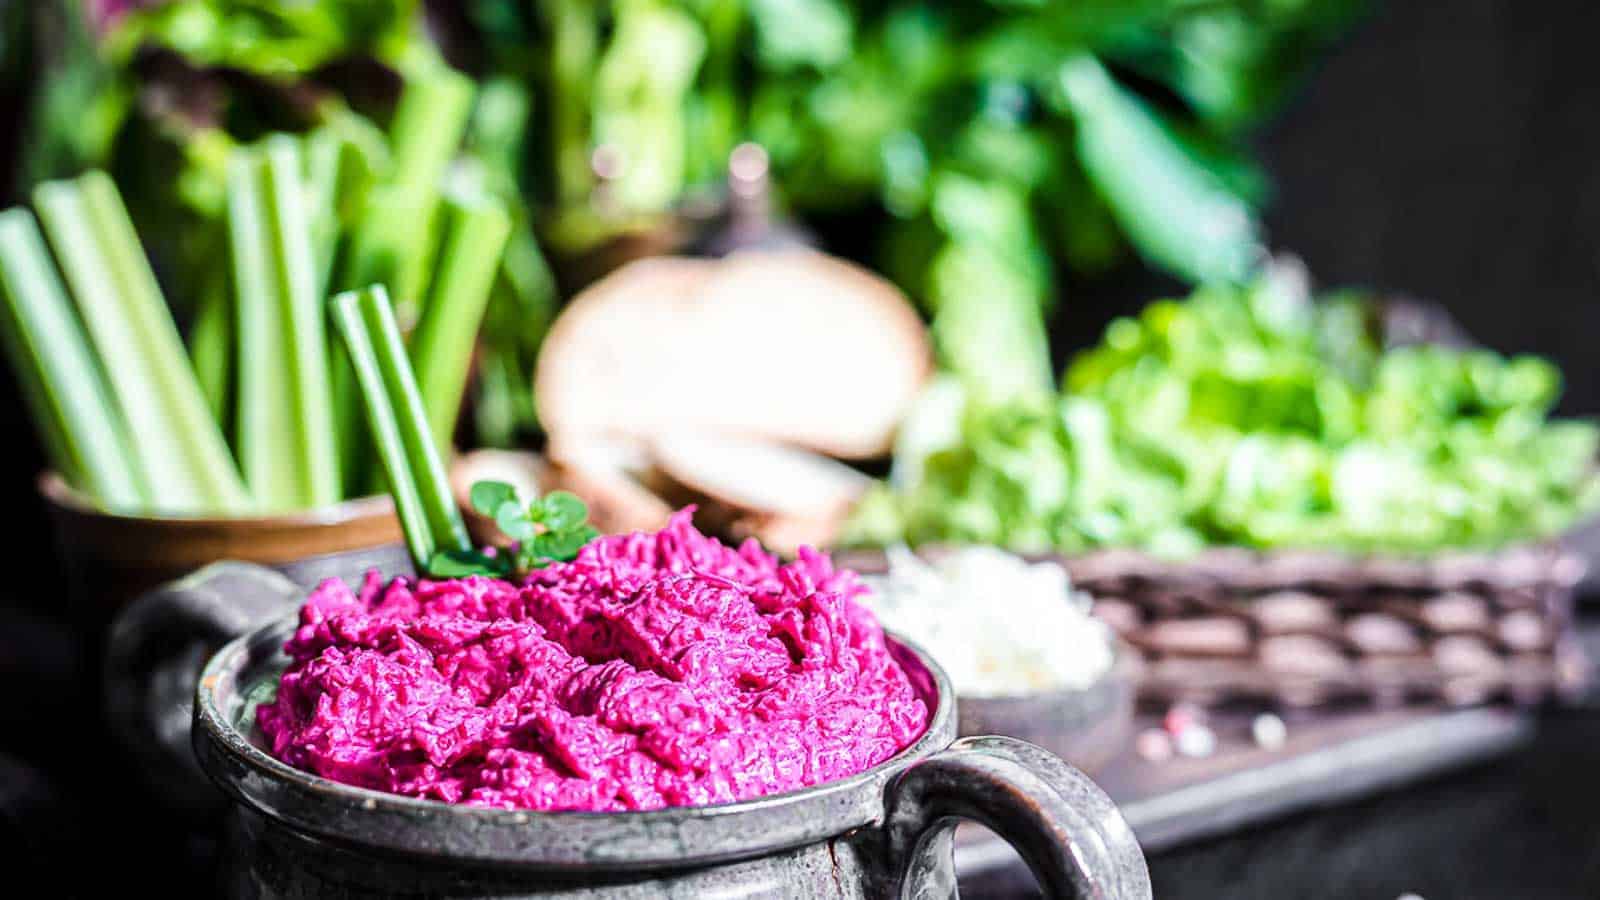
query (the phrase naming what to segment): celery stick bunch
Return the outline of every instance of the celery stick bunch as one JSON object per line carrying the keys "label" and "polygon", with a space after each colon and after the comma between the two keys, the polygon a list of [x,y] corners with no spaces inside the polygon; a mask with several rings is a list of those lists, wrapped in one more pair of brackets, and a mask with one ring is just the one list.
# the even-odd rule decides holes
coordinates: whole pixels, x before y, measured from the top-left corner
{"label": "celery stick bunch", "polygon": [[[227,154],[227,254],[197,305],[188,355],[114,183],[101,171],[38,187],[34,208],[0,212],[0,341],[19,379],[52,464],[79,490],[105,508],[133,513],[247,515],[315,508],[371,492],[378,484],[372,433],[357,402],[359,368],[330,330],[330,293],[341,288],[396,284],[415,334],[408,347],[398,323],[381,352],[402,354],[422,378],[413,391],[421,438],[439,461],[447,458],[477,335],[513,224],[509,211],[486,190],[449,172],[473,101],[470,81],[448,71],[407,88],[389,138],[330,126],[305,135],[276,134]],[[428,485],[435,502],[449,498],[441,482]],[[450,530],[432,505],[432,528]]]}
{"label": "celery stick bunch", "polygon": [[241,514],[254,505],[183,349],[183,345],[114,183],[104,173],[91,172],[75,180],[41,183],[34,196],[39,219],[23,208],[0,212],[0,287],[4,287],[4,346],[24,388],[51,463],[80,490],[104,507],[122,511],[173,514]]}

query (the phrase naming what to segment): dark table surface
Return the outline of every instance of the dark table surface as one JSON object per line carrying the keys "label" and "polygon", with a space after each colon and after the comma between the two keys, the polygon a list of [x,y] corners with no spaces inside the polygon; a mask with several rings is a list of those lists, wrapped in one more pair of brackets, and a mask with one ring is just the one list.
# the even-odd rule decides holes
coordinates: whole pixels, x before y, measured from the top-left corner
{"label": "dark table surface", "polygon": [[[1533,743],[1497,761],[1351,804],[1309,812],[1228,836],[1154,855],[1150,864],[1158,898],[1397,898],[1409,893],[1426,898],[1600,898],[1600,778],[1600,709],[1572,709],[1544,714]],[[158,825],[146,806],[102,803],[73,776],[93,763],[93,753],[65,749],[45,737],[51,728],[63,727],[73,702],[68,685],[73,643],[49,624],[0,611],[0,855],[25,882],[30,870],[60,886],[54,896],[101,896],[107,886],[126,887],[130,871],[168,896],[209,896],[212,836],[176,833]],[[1025,872],[967,885],[966,896],[1015,898],[1038,896]]]}
{"label": "dark table surface", "polygon": [[[1265,898],[1394,900],[1409,894],[1429,900],[1600,898],[1600,694],[1592,693],[1584,704],[1540,713],[1531,743],[1485,764],[1453,771],[1369,798],[1297,814],[1231,834],[1151,855],[1149,861],[1157,898]],[[1027,872],[1011,872],[970,884],[968,895],[1008,900],[1039,896]],[[1590,658],[1600,662],[1600,598],[1589,598],[1579,625],[1579,636]]]}
{"label": "dark table surface", "polygon": [[[1600,712],[1580,711],[1543,716],[1536,740],[1525,749],[1500,760],[1360,802],[1304,814],[1218,839],[1155,855],[1149,860],[1157,898],[1301,899],[1323,898],[1393,900],[1408,893],[1432,900],[1472,898],[1600,898],[1600,817],[1595,770],[1600,760]],[[977,886],[987,898],[1039,897],[1024,872]]]}

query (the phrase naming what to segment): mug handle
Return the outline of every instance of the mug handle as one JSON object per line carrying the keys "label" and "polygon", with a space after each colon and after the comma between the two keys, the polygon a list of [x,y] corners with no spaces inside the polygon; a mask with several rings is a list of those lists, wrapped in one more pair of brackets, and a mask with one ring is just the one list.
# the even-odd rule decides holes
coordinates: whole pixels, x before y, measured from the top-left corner
{"label": "mug handle", "polygon": [[119,614],[112,625],[105,652],[102,691],[107,726],[124,751],[138,760],[140,772],[164,803],[189,819],[201,820],[222,809],[221,796],[211,786],[194,757],[190,738],[193,704],[200,670],[208,657],[223,644],[296,607],[305,591],[279,572],[251,563],[225,561],[214,563],[138,597]]}
{"label": "mug handle", "polygon": [[1089,777],[1038,746],[1006,736],[982,736],[959,739],[949,748],[908,767],[888,787],[885,827],[899,900],[948,900],[957,896],[952,857],[954,828],[960,818],[983,824],[1013,846],[1028,864],[1045,896],[1103,900],[1146,900],[1153,896],[1147,865],[1133,832],[1108,796]]}

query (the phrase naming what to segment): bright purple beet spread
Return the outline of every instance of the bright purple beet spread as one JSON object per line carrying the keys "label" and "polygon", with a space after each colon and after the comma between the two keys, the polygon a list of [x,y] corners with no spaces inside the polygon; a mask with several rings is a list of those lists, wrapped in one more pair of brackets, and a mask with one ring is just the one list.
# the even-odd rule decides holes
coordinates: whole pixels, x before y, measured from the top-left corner
{"label": "bright purple beet spread", "polygon": [[853,599],[864,590],[852,571],[835,571],[826,555],[804,551],[798,561],[782,566],[750,541],[736,551],[696,532],[684,511],[661,533],[605,537],[586,546],[572,563],[552,564],[520,585],[478,576],[444,581],[381,580],[370,572],[358,597],[338,579],[325,582],[312,593],[286,650],[292,659],[273,703],[258,707],[258,720],[274,754],[290,764],[347,784],[450,802],[528,809],[617,811],[735,801],[851,776],[890,757],[922,735],[929,710],[887,648],[877,620]]}

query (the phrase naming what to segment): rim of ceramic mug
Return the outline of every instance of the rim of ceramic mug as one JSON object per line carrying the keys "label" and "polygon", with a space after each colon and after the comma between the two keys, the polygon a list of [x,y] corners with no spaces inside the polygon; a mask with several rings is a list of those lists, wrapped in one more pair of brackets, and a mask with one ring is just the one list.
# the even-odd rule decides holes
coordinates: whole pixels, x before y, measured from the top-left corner
{"label": "rim of ceramic mug", "polygon": [[245,528],[256,527],[282,527],[338,525],[359,520],[393,515],[393,500],[386,494],[374,494],[307,509],[270,513],[257,513],[241,516],[167,514],[163,513],[137,514],[101,508],[81,492],[74,488],[56,470],[44,470],[36,479],[38,492],[46,501],[78,516],[135,524],[163,523],[179,526]]}
{"label": "rim of ceramic mug", "polygon": [[[305,834],[385,852],[402,852],[461,865],[497,865],[549,870],[656,870],[752,858],[825,840],[881,820],[886,783],[908,765],[948,746],[956,737],[955,698],[946,674],[921,647],[895,634],[887,634],[891,651],[904,666],[908,660],[927,676],[910,675],[927,702],[930,691],[934,698],[924,733],[894,756],[854,775],[799,789],[728,803],[621,812],[515,810],[452,804],[351,786],[292,767],[263,750],[237,722],[255,706],[254,689],[283,668],[282,642],[297,624],[297,614],[271,622],[225,645],[208,660],[197,686],[194,743],[203,768],[233,800]],[[552,841],[529,841],[534,834]]]}

